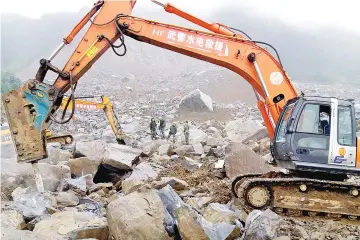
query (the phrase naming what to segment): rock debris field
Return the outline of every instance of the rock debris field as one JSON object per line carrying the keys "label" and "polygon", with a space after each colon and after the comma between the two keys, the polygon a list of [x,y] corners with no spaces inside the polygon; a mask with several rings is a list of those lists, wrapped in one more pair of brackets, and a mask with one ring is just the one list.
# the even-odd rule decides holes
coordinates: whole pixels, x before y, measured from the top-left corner
{"label": "rock debris field", "polygon": [[[178,96],[166,101],[142,98],[137,101],[114,101],[115,108],[124,131],[128,136],[127,145],[118,145],[102,111],[76,111],[75,120],[63,126],[51,125],[50,130],[56,134],[73,133],[76,142],[70,146],[63,147],[56,143],[48,144],[48,158],[40,161],[38,165],[44,182],[45,193],[38,193],[32,173],[31,164],[16,164],[14,149],[10,145],[2,146],[1,170],[1,239],[114,239],[118,240],[127,239],[209,239],[213,240],[232,239],[274,239],[281,240],[294,239],[341,240],[360,239],[360,227],[354,224],[322,219],[296,218],[280,216],[270,210],[255,210],[248,214],[237,204],[231,192],[231,180],[239,174],[276,171],[280,170],[266,163],[270,158],[269,148],[270,140],[255,105],[238,102],[224,104],[215,102],[207,95],[196,89],[185,96]],[[151,140],[149,126],[151,116],[156,118],[165,116],[167,124],[166,129],[167,133],[172,122],[176,122],[178,127],[175,141],[161,139]],[[189,145],[185,145],[182,125],[185,120],[190,120],[190,138]]]}

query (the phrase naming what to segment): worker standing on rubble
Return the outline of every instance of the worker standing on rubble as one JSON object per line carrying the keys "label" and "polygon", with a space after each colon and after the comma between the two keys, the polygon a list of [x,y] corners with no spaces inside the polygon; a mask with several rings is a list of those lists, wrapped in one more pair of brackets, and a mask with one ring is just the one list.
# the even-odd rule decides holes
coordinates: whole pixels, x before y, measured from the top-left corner
{"label": "worker standing on rubble", "polygon": [[184,128],[185,142],[186,145],[190,144],[189,143],[189,128],[188,121],[185,121]]}
{"label": "worker standing on rubble", "polygon": [[177,132],[177,127],[175,122],[172,122],[174,123],[170,126],[169,133],[167,140],[169,140],[172,135],[173,137],[173,142],[175,142],[175,136]]}
{"label": "worker standing on rubble", "polygon": [[151,134],[151,138],[154,139],[156,138],[156,124],[157,126],[155,119],[153,118],[151,118],[150,127]]}
{"label": "worker standing on rubble", "polygon": [[165,130],[166,124],[164,119],[162,117],[159,122],[159,129],[161,134],[161,138],[164,139],[165,137]]}

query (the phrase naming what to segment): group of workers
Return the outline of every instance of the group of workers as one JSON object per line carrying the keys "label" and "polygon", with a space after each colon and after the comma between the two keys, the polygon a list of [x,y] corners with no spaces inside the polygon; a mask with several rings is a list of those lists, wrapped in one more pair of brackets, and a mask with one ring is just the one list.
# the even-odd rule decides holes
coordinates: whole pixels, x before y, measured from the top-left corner
{"label": "group of workers", "polygon": [[[160,135],[162,139],[165,139],[166,138],[165,133],[166,122],[165,121],[163,118],[160,118],[158,122],[153,118],[151,118],[150,127],[151,137],[152,139],[156,139],[157,132],[157,128],[159,129]],[[169,133],[167,137],[167,140],[169,140],[171,136],[174,143],[175,142],[175,138],[177,131],[177,126],[176,122],[173,122],[169,129]],[[185,121],[184,126],[184,130],[183,130],[185,138],[185,144],[189,145],[189,128],[188,121]]]}

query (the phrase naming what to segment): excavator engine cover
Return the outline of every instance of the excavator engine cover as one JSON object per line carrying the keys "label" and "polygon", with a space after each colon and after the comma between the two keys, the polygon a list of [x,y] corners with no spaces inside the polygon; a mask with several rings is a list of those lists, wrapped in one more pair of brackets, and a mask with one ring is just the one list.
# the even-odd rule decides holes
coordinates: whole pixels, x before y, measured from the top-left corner
{"label": "excavator engine cover", "polygon": [[50,85],[34,80],[30,80],[17,90],[13,90],[2,96],[3,104],[17,155],[17,162],[30,162],[39,160],[47,157],[46,142],[46,126],[45,122],[49,115],[48,109],[52,109],[53,103],[57,95],[57,91]]}

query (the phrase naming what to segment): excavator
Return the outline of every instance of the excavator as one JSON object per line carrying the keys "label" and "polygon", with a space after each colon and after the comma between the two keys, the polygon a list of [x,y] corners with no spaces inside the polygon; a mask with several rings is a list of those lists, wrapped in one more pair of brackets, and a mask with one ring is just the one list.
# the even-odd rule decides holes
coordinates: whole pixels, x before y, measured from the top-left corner
{"label": "excavator", "polygon": [[[282,215],[301,215],[332,218],[336,219],[341,218],[360,220],[360,184],[347,180],[352,176],[360,176],[360,139],[356,137],[354,100],[317,96],[306,96],[295,89],[276,49],[268,43],[251,39],[244,31],[218,23],[209,23],[186,12],[172,5],[151,0],[165,10],[206,29],[205,31],[153,21],[131,15],[136,0],[123,1],[98,1],[63,40],[58,48],[46,59],[41,59],[39,68],[35,76],[19,88],[7,94],[2,98],[16,149],[19,162],[29,162],[33,163],[47,156],[45,133],[47,122],[51,121],[61,124],[68,122],[74,111],[75,104],[71,104],[71,113],[69,118],[57,118],[53,115],[59,108],[65,93],[70,91],[69,101],[74,103],[77,82],[109,48],[118,56],[124,56],[127,52],[126,37],[220,66],[235,72],[252,86],[260,113],[263,119],[271,140],[270,148],[274,163],[285,171],[260,174],[255,173],[239,176],[232,180],[233,194],[247,212],[257,209],[271,209]],[[53,66],[52,61],[63,48],[72,42],[74,38],[88,22],[90,26],[63,68]],[[58,74],[53,84],[44,83],[44,77],[49,70]],[[272,49],[274,54],[270,53],[267,48]]]}
{"label": "excavator", "polygon": [[[120,124],[116,114],[115,114],[113,105],[108,97],[104,95],[99,96],[95,96],[91,95],[92,96],[83,96],[75,97],[75,108],[81,109],[92,110],[103,110],[108,121],[110,125],[118,143],[122,145],[126,145],[125,140],[125,135]],[[63,99],[61,104],[59,108],[64,110],[68,107],[72,108],[72,101],[69,101],[70,97],[66,95]],[[91,99],[96,98],[98,97],[102,98],[101,99],[101,103],[97,102],[84,100],[85,99]]]}

